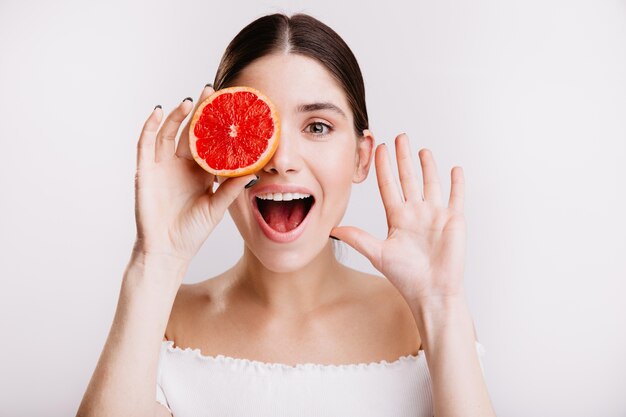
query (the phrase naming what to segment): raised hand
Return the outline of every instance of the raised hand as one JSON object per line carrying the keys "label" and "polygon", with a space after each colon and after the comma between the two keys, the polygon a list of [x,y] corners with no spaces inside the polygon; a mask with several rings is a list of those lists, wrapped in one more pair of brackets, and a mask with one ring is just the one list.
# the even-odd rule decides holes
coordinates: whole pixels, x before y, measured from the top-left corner
{"label": "raised hand", "polygon": [[331,234],[350,245],[370,260],[374,267],[390,280],[412,307],[429,299],[459,296],[463,294],[463,282],[466,229],[463,210],[464,196],[464,178],[462,167],[454,167],[451,172],[451,186],[449,204],[444,207],[435,161],[429,149],[422,149],[419,154],[423,174],[424,192],[422,197],[412,162],[408,136],[402,134],[397,136],[395,141],[398,169],[402,192],[397,187],[393,177],[386,145],[382,144],[376,148],[375,161],[377,180],[386,213],[388,232],[387,240],[381,241],[363,230],[349,226],[340,226],[332,229]]}
{"label": "raised hand", "polygon": [[[218,223],[219,223],[228,207],[250,181],[257,177],[253,175],[227,179],[221,182],[215,192],[213,188],[215,179],[213,175],[205,171],[194,161],[189,148],[189,122],[185,125],[176,146],[176,137],[182,123],[194,106],[191,99],[184,99],[167,117],[160,128],[163,113],[160,107],[155,108],[145,123],[137,145],[137,168],[135,182],[137,238],[133,250],[138,253],[170,256],[189,262]],[[205,86],[198,101],[200,103],[215,91],[209,86]]]}

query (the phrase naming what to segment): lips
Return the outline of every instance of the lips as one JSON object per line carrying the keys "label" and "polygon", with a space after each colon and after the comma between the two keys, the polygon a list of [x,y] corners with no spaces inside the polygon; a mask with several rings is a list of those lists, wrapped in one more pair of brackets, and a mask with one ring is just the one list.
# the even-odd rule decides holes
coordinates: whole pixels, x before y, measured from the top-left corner
{"label": "lips", "polygon": [[254,216],[266,237],[273,241],[280,243],[290,242],[298,238],[304,231],[309,221],[310,214],[315,204],[315,199],[311,191],[301,186],[289,185],[270,184],[254,190],[251,200]]}

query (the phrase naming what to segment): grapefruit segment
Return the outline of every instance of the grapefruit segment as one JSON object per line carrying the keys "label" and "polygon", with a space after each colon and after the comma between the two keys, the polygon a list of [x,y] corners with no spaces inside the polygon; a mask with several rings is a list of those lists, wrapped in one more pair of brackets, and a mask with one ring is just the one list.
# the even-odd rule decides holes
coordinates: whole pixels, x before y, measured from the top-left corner
{"label": "grapefruit segment", "polygon": [[190,124],[189,135],[189,143],[192,156],[201,167],[212,174],[225,177],[245,176],[259,170],[271,159],[278,145],[280,134],[280,120],[275,106],[266,95],[251,87],[238,86],[221,89],[215,92],[202,102],[195,111]]}

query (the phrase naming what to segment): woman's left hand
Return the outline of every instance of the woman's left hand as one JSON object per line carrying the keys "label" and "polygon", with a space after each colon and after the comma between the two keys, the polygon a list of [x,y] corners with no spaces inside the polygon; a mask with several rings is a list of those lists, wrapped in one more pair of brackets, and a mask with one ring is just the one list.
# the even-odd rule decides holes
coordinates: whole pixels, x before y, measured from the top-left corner
{"label": "woman's left hand", "polygon": [[464,175],[461,167],[453,167],[451,174],[451,184],[449,204],[444,207],[436,165],[432,153],[427,149],[423,149],[418,153],[422,167],[424,188],[423,199],[418,184],[418,180],[412,162],[408,136],[402,134],[397,136],[395,141],[398,169],[402,192],[398,188],[392,174],[387,147],[383,143],[376,148],[375,161],[377,180],[387,218],[388,232],[386,240],[382,241],[362,230],[352,226],[339,226],[332,229],[331,234],[351,246],[370,260],[374,267],[384,275],[400,292],[412,308],[431,300],[440,300],[464,295],[463,286],[466,228],[463,210],[464,196]]}

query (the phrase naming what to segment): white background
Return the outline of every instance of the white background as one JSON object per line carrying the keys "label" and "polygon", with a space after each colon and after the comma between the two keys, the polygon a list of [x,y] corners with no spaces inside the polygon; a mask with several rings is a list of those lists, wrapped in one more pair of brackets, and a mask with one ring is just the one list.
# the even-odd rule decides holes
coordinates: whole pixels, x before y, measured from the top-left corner
{"label": "white background", "polygon": [[[626,417],[626,116],[626,3],[622,0],[430,1],[361,3],[330,1],[168,2],[0,1],[0,278],[0,321],[3,340],[0,357],[0,413],[4,416],[51,416],[74,415],[99,356],[113,318],[121,279],[135,235],[133,186],[136,142],[142,123],[157,103],[168,111],[187,95],[196,98],[205,83],[212,82],[220,58],[231,37],[255,18],[272,12],[307,12],[333,27],[354,50],[364,73],[371,128],[378,141],[392,142],[396,134],[407,131],[415,153],[423,146],[433,150],[447,197],[452,165],[463,166],[466,178],[468,237],[466,288],[479,339],[486,348],[484,371],[498,416]],[[228,215],[197,255],[184,282],[199,282],[224,270],[240,257],[242,240]],[[386,236],[384,213],[372,170],[366,183],[355,186],[344,223],[360,226],[380,237]],[[376,272],[361,255],[344,246],[344,262],[362,270]]]}

